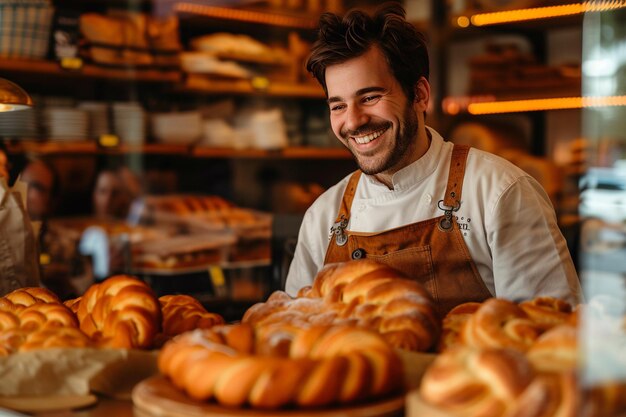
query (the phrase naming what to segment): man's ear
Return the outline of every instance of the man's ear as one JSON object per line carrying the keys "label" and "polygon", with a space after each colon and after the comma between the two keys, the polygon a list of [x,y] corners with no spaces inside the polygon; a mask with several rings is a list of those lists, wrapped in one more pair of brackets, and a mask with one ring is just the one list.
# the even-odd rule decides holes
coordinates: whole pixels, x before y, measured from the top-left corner
{"label": "man's ear", "polygon": [[421,77],[415,86],[415,96],[414,100],[416,105],[423,108],[424,111],[428,106],[429,101],[430,97],[430,85],[428,81],[423,77]]}

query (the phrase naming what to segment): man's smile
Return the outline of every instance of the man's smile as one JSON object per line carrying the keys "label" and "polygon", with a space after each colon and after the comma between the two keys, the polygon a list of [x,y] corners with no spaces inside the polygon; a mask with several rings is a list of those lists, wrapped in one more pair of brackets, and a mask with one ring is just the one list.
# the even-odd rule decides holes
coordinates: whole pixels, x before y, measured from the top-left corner
{"label": "man's smile", "polygon": [[359,144],[366,144],[377,138],[387,131],[386,130],[390,127],[386,127],[384,128],[376,131],[362,136],[349,136]]}

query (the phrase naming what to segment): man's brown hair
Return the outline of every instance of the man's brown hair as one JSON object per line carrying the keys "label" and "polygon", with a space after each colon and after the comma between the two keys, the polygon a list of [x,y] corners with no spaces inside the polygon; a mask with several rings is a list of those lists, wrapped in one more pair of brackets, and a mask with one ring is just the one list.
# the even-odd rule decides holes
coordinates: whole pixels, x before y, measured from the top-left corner
{"label": "man's brown hair", "polygon": [[351,10],[343,17],[330,13],[325,13],[320,17],[318,38],[313,45],[306,67],[323,87],[324,91],[328,94],[325,76],[325,71],[328,66],[342,63],[350,59],[358,57],[368,51],[372,46],[377,45],[383,53],[392,72],[410,101],[415,98],[415,86],[421,77],[429,78],[429,58],[424,36],[413,25],[406,21],[404,8],[399,3],[385,3],[371,16],[360,10]]}

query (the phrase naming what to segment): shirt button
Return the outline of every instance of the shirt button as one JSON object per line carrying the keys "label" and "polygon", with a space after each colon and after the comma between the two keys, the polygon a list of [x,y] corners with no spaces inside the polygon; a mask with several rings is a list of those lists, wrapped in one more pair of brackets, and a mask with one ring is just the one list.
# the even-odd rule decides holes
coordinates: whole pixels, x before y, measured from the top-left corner
{"label": "shirt button", "polygon": [[431,203],[432,201],[432,196],[430,194],[426,194],[425,197],[425,199],[427,203]]}
{"label": "shirt button", "polygon": [[366,205],[364,204],[360,204],[358,208],[359,211],[364,211],[366,209]]}

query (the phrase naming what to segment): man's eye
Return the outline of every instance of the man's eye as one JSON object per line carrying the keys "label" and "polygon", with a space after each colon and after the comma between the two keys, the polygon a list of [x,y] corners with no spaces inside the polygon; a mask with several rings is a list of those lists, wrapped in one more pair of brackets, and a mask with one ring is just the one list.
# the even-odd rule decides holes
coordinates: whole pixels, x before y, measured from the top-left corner
{"label": "man's eye", "polygon": [[379,95],[376,95],[372,96],[367,96],[363,98],[363,102],[366,103],[370,103],[375,102],[380,99],[381,96]]}
{"label": "man's eye", "polygon": [[345,105],[333,105],[335,106],[331,106],[330,110],[333,111],[337,111],[341,110],[345,108]]}

